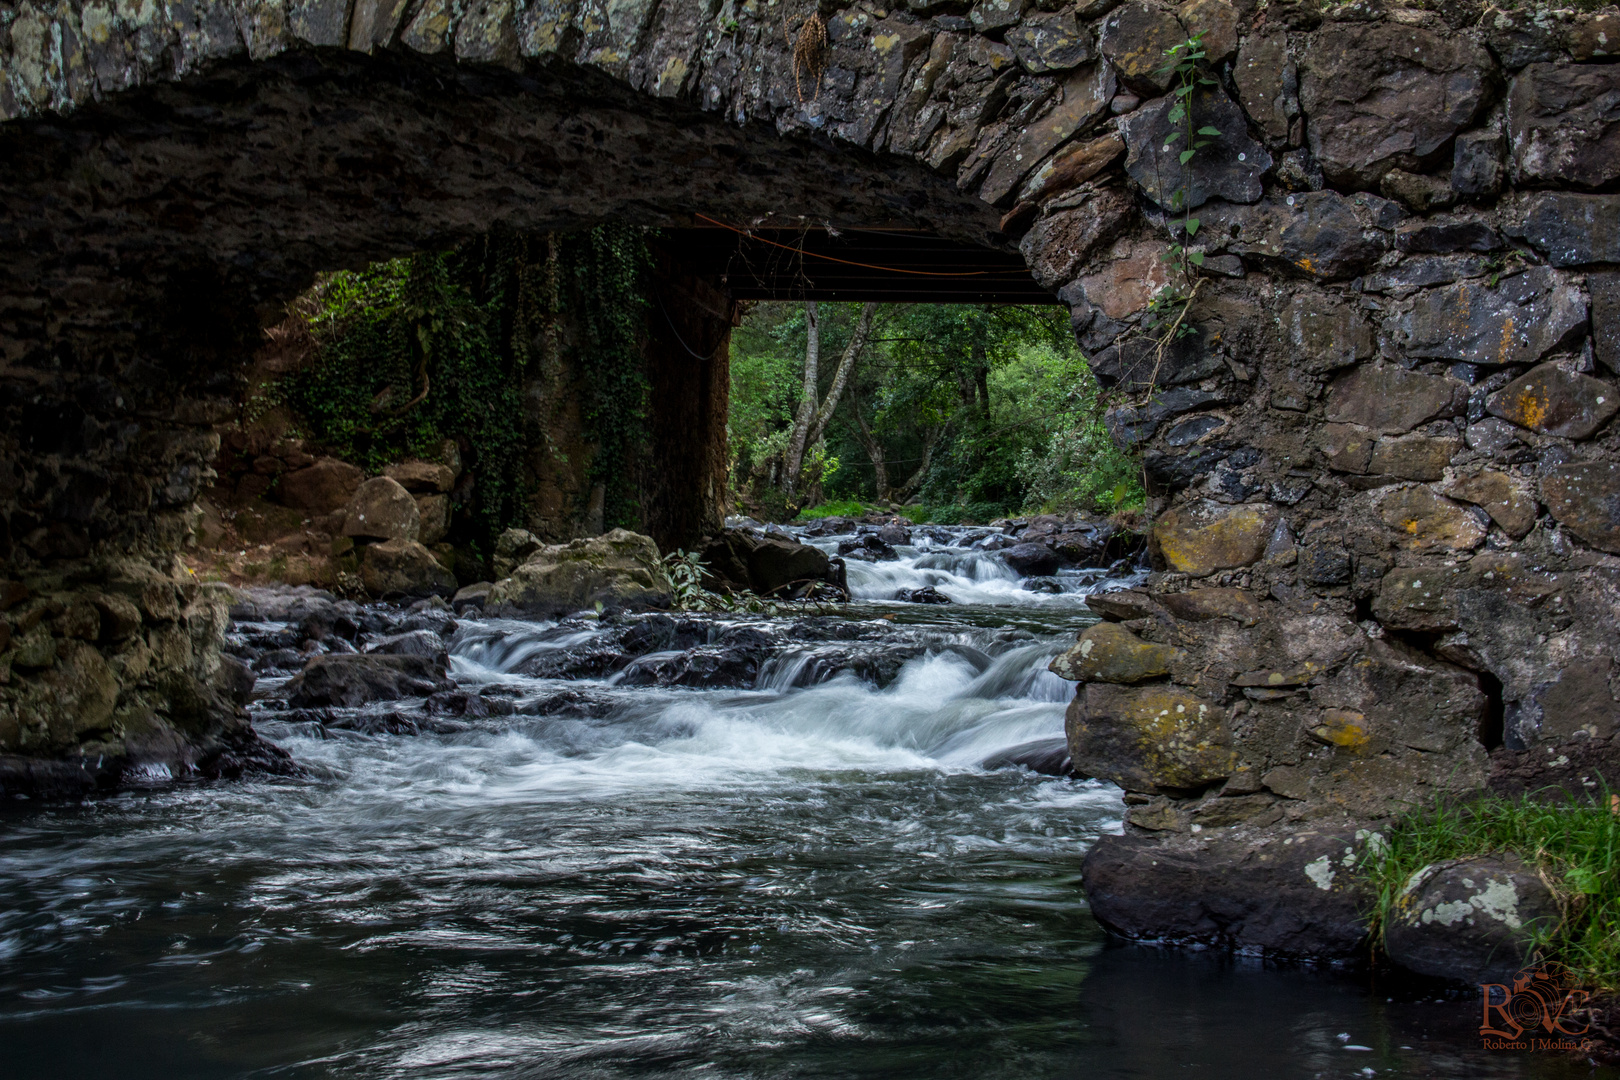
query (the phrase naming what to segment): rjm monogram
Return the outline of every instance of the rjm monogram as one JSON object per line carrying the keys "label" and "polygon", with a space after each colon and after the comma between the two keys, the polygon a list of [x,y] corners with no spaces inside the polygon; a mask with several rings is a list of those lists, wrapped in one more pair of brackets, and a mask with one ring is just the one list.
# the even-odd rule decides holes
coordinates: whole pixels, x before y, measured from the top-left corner
{"label": "rjm monogram", "polygon": [[1503,984],[1481,984],[1483,995],[1483,1017],[1480,1031],[1482,1036],[1494,1036],[1517,1042],[1528,1032],[1533,1035],[1540,1031],[1549,1035],[1582,1036],[1590,1030],[1590,1019],[1582,1018],[1576,1027],[1576,1013],[1591,997],[1586,991],[1567,989],[1562,979],[1549,972],[1544,965],[1535,965],[1521,971],[1515,976],[1511,987]]}

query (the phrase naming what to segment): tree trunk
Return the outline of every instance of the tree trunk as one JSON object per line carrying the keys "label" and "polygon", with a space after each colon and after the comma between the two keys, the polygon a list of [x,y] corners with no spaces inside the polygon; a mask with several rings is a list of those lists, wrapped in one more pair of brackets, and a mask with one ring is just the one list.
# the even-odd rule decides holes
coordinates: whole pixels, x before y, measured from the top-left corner
{"label": "tree trunk", "polygon": [[852,399],[851,410],[857,423],[857,437],[868,454],[875,471],[875,488],[877,502],[891,502],[891,496],[884,449],[861,415],[857,402]]}
{"label": "tree trunk", "polygon": [[808,440],[809,429],[815,415],[819,373],[819,304],[814,301],[807,301],[806,308],[807,345],[803,386],[792,433],[784,454],[782,489],[790,498],[794,493]]}
{"label": "tree trunk", "polygon": [[922,460],[918,468],[913,474],[893,495],[893,501],[902,504],[908,503],[926,477],[931,464],[931,457],[943,431],[943,427],[936,427],[927,430],[924,435],[924,447]]}
{"label": "tree trunk", "polygon": [[813,445],[820,440],[832,418],[857,361],[862,354],[869,338],[874,315],[878,306],[877,302],[868,302],[863,307],[856,326],[842,356],[826,398],[813,417],[806,445]]}

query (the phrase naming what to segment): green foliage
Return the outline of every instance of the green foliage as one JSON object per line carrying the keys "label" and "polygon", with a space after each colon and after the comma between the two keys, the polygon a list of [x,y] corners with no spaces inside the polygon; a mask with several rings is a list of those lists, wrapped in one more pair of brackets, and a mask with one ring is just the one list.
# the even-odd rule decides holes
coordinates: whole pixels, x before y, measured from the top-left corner
{"label": "green foliage", "polygon": [[698,612],[722,612],[776,615],[786,609],[786,603],[765,599],[748,590],[722,593],[711,591],[703,586],[704,568],[698,553],[678,549],[663,557],[661,565],[671,585],[672,606],[675,610]]}
{"label": "green foliage", "polygon": [[1368,844],[1358,868],[1375,893],[1374,930],[1379,941],[1413,873],[1436,861],[1472,855],[1513,852],[1541,871],[1558,896],[1565,916],[1559,926],[1542,932],[1537,942],[1542,958],[1562,962],[1581,985],[1609,992],[1620,990],[1620,936],[1613,931],[1620,919],[1620,820],[1608,789],[1600,787],[1592,797],[1575,802],[1545,802],[1529,796],[1512,799],[1488,797],[1464,804],[1440,803],[1397,819],[1381,843]]}
{"label": "green foliage", "polygon": [[838,500],[826,502],[801,510],[797,520],[807,521],[830,517],[858,517],[880,509],[876,506],[855,500]]}
{"label": "green foliage", "polygon": [[548,346],[555,348],[553,323],[572,301],[585,337],[578,354],[586,436],[600,447],[591,474],[606,483],[606,525],[633,523],[628,461],[642,437],[647,392],[639,335],[641,311],[639,277],[648,259],[638,231],[604,226],[584,233],[553,236],[525,235],[499,229],[452,252],[426,253],[326,276],[301,304],[317,347],[313,363],[284,377],[271,393],[289,406],[310,435],[335,455],[375,473],[390,462],[412,456],[435,457],[446,438],[457,442],[473,476],[473,541],[488,550],[502,529],[523,523],[530,482],[524,456],[541,434],[526,417],[524,383],[539,374]]}

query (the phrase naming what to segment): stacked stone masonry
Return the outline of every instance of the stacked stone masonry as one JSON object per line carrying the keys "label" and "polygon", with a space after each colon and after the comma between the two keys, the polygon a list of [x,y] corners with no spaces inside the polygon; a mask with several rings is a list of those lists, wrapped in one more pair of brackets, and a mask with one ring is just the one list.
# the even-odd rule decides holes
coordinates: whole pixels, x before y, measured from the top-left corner
{"label": "stacked stone masonry", "polygon": [[[1127,789],[1132,832],[1354,827],[1438,794],[1485,787],[1493,754],[1602,760],[1620,704],[1620,95],[1620,13],[1451,7],[1440,13],[1380,3],[937,0],[822,6],[831,45],[817,85],[796,84],[791,44],[811,5],[569,0],[291,0],[63,3],[0,12],[0,257],[7,558],[30,599],[8,609],[0,754],[140,757],[130,711],[182,730],[152,671],[206,681],[216,630],[166,562],[185,540],[190,505],[214,451],[208,428],[260,326],[316,272],[467,236],[492,220],[550,229],[608,219],[683,224],[693,210],[739,220],[909,224],[976,244],[1020,247],[1036,279],[1063,300],[1097,376],[1119,396],[1107,420],[1116,440],[1141,452],[1151,489],[1155,573],[1145,588],[1096,602],[1108,622],[1058,665],[1080,684],[1067,721],[1076,765]],[[1192,96],[1195,120],[1221,133],[1181,173],[1163,51],[1199,33],[1215,78]],[[97,604],[138,556],[176,597],[122,621]],[[1182,240],[1203,259],[1181,335],[1162,342],[1152,327],[1180,274],[1166,254]],[[60,682],[100,695],[86,725],[36,706]],[[1202,937],[1244,941],[1244,928],[1219,921]],[[190,652],[160,651],[177,634]]]}

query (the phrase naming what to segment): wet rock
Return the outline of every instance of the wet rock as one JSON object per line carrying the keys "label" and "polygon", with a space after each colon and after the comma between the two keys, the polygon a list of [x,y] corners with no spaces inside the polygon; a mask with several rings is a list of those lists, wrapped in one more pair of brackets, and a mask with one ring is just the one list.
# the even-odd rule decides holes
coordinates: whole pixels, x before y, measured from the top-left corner
{"label": "wet rock", "polygon": [[1380,210],[1369,203],[1376,196],[1357,195],[1353,200],[1326,189],[1322,191],[1268,196],[1252,206],[1210,203],[1200,215],[1211,248],[1221,246],[1236,254],[1279,261],[1318,280],[1338,280],[1355,276],[1380,257],[1389,247],[1388,234],[1376,223]]}
{"label": "wet rock", "polygon": [[1196,208],[1215,197],[1234,203],[1254,203],[1262,196],[1261,176],[1272,167],[1272,158],[1263,146],[1249,138],[1242,110],[1218,87],[1204,87],[1190,96],[1194,128],[1214,127],[1224,134],[1200,150],[1184,169],[1178,156],[1186,147],[1170,137],[1184,128],[1168,119],[1177,100],[1173,95],[1149,102],[1120,121],[1120,129],[1128,148],[1126,171],[1157,204],[1168,209]]}
{"label": "wet rock", "polygon": [[1620,554],[1620,463],[1592,461],[1557,465],[1547,470],[1541,482],[1541,498],[1554,518],[1587,543],[1600,550]]}
{"label": "wet rock", "polygon": [[314,515],[328,515],[342,510],[354,495],[364,478],[364,472],[355,466],[335,458],[321,458],[308,467],[284,473],[280,477],[277,497],[281,504]]}
{"label": "wet rock", "polygon": [[610,693],[602,690],[569,688],[545,692],[537,697],[519,703],[516,710],[520,715],[551,716],[578,719],[599,719],[610,715],[619,705],[618,699]]}
{"label": "wet rock", "polygon": [[1377,514],[1393,535],[1394,543],[1414,552],[1470,550],[1483,542],[1487,533],[1478,520],[1463,507],[1437,494],[1428,486],[1405,486],[1387,490],[1376,499]]}
{"label": "wet rock", "polygon": [[1620,394],[1615,386],[1598,379],[1567,371],[1555,364],[1547,363],[1536,367],[1487,399],[1487,411],[1521,427],[1551,435],[1578,440],[1588,438],[1620,410]]}
{"label": "wet rock", "polygon": [[1082,868],[1082,885],[1094,916],[1111,932],[1128,939],[1219,945],[1280,957],[1327,959],[1349,958],[1364,952],[1367,934],[1362,914],[1371,900],[1351,871],[1361,844],[1358,839],[1293,828],[1266,833],[1188,837],[1134,834],[1101,837],[1088,854]]}
{"label": "wet rock", "polygon": [[1500,237],[1486,223],[1466,218],[1449,219],[1427,219],[1405,222],[1396,229],[1396,247],[1403,252],[1445,254],[1463,252],[1491,252],[1503,246]]}
{"label": "wet rock", "polygon": [[437,662],[426,657],[402,655],[349,654],[313,657],[284,688],[283,693],[290,705],[296,708],[333,706],[354,708],[374,701],[390,701],[408,697],[424,697],[442,690],[454,689]]}
{"label": "wet rock", "polygon": [[599,603],[616,607],[646,607],[667,603],[668,583],[664,576],[657,547],[649,537],[616,528],[603,536],[541,547],[510,575],[493,586],[486,602],[486,611],[538,614],[577,611]]}
{"label": "wet rock", "polygon": [[893,548],[876,535],[870,534],[845,541],[840,541],[837,551],[840,556],[865,561],[892,561],[898,559],[898,555]]}
{"label": "wet rock", "polygon": [[1076,645],[1051,661],[1048,669],[1061,678],[1072,681],[1131,684],[1167,675],[1180,650],[1156,643],[1145,641],[1116,623],[1105,622],[1093,625],[1082,632]]}
{"label": "wet rock", "polygon": [[376,477],[361,483],[346,508],[344,535],[360,539],[418,541],[420,533],[420,517],[415,501],[401,485],[388,477]]}
{"label": "wet rock", "polygon": [[1022,576],[1045,576],[1055,573],[1061,567],[1063,560],[1051,547],[1042,542],[1018,543],[1000,552],[1002,558],[1010,567]]}
{"label": "wet rock", "polygon": [[235,657],[223,656],[214,680],[216,688],[235,704],[240,707],[246,706],[251,699],[257,677],[250,667]]}
{"label": "wet rock", "polygon": [[907,527],[891,522],[881,527],[877,533],[878,539],[891,546],[907,545],[911,544],[911,534]]}
{"label": "wet rock", "polygon": [[1566,267],[1593,263],[1620,262],[1620,195],[1583,195],[1555,192],[1534,194],[1526,204],[1522,233],[1527,241],[1544,254],[1553,266]]}
{"label": "wet rock", "polygon": [[1040,775],[1063,776],[1073,776],[1072,763],[1069,756],[1066,739],[1060,737],[1036,740],[1000,751],[981,762],[981,768],[988,770],[1022,767]]}
{"label": "wet rock", "polygon": [[1415,170],[1472,122],[1486,99],[1494,64],[1484,48],[1465,36],[1444,34],[1419,27],[1382,23],[1330,23],[1300,60],[1300,95],[1311,149],[1332,183],[1353,189],[1371,189],[1390,168]]}
{"label": "wet rock", "polygon": [[1620,115],[1614,105],[1620,98],[1620,67],[1607,64],[1564,66],[1538,62],[1525,68],[1513,81],[1507,97],[1507,125],[1514,179],[1521,184],[1564,184],[1596,189],[1620,177]]}
{"label": "wet rock", "polygon": [[1136,0],[1122,5],[1106,18],[1100,28],[1098,47],[1129,87],[1146,97],[1153,97],[1163,93],[1170,84],[1171,76],[1163,71],[1166,50],[1187,40],[1187,32],[1173,14],[1161,8]]}
{"label": "wet rock", "polygon": [[816,583],[828,581],[831,568],[827,554],[818,548],[791,540],[767,537],[752,547],[747,556],[748,579],[753,591],[763,596],[797,595]]}
{"label": "wet rock", "polygon": [[814,537],[822,537],[854,533],[856,524],[853,520],[847,517],[838,517],[834,516],[814,520],[803,529],[803,535]]}
{"label": "wet rock", "polygon": [[393,539],[380,543],[368,545],[363,549],[360,562],[361,581],[371,595],[382,598],[438,596],[451,597],[458,588],[454,575],[442,566],[427,548],[415,540]]}
{"label": "wet rock", "polygon": [[1004,40],[1027,70],[1035,75],[1072,69],[1095,58],[1096,54],[1089,27],[1082,27],[1071,12],[1060,11],[1048,14],[1033,15],[1006,33]]}
{"label": "wet rock", "polygon": [[1258,560],[1264,552],[1277,521],[1277,510],[1268,504],[1222,505],[1205,500],[1180,506],[1164,514],[1154,523],[1151,542],[1171,570],[1202,578],[1219,570],[1240,568]]}
{"label": "wet rock", "polygon": [[422,629],[386,637],[368,646],[364,652],[368,654],[414,656],[432,660],[441,669],[448,670],[449,658],[444,640],[436,633],[430,630]]}
{"label": "wet rock", "polygon": [[906,602],[928,604],[949,604],[953,602],[949,596],[939,592],[932,585],[922,588],[898,590],[895,594],[894,599]]}
{"label": "wet rock", "polygon": [[1095,682],[1084,684],[1066,712],[1066,732],[1075,769],[1080,775],[1108,780],[1129,791],[1149,792],[1196,790],[1231,775],[1236,765],[1224,708],[1171,685],[1124,686]]}
{"label": "wet rock", "polygon": [[1461,133],[1455,141],[1451,177],[1451,188],[1459,198],[1486,201],[1495,198],[1501,190],[1504,170],[1505,141],[1500,133],[1493,129]]}
{"label": "wet rock", "polygon": [[1484,281],[1465,282],[1420,294],[1402,325],[1408,356],[1445,359],[1490,365],[1532,363],[1584,332],[1587,321],[1587,304],[1579,286],[1549,268],[1539,267],[1502,279],[1494,288]]}
{"label": "wet rock", "polygon": [[1398,897],[1384,934],[1385,949],[1392,962],[1420,974],[1476,985],[1485,982],[1511,983],[1513,976],[1528,963],[1537,932],[1547,933],[1561,921],[1560,905],[1534,869],[1512,855],[1484,855],[1444,861],[1427,866],[1413,874]]}
{"label": "wet rock", "polygon": [[505,578],[537,552],[544,546],[543,542],[527,530],[512,528],[504,531],[497,540],[493,560],[493,567],[497,578]]}
{"label": "wet rock", "polygon": [[508,699],[499,697],[487,697],[461,690],[449,690],[433,694],[426,699],[425,708],[430,714],[453,716],[471,719],[513,715],[515,710],[513,702]]}
{"label": "wet rock", "polygon": [[450,491],[455,483],[455,473],[447,466],[439,463],[414,460],[388,466],[383,470],[385,476],[396,481],[407,491],[414,495],[444,493]]}
{"label": "wet rock", "polygon": [[1455,499],[1481,506],[1506,533],[1515,539],[1520,539],[1527,535],[1534,526],[1537,514],[1536,500],[1529,492],[1524,490],[1507,474],[1491,470],[1485,470],[1474,476],[1455,480],[1442,489],[1443,494]]}

